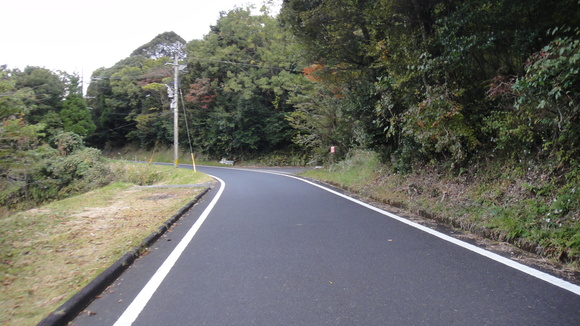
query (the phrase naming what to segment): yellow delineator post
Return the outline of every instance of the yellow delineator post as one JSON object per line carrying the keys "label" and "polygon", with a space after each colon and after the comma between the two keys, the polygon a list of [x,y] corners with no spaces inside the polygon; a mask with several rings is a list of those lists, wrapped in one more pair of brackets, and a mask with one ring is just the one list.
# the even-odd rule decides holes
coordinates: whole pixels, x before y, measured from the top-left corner
{"label": "yellow delineator post", "polygon": [[191,152],[192,164],[194,172],[196,172],[196,166],[194,158],[194,154],[192,153]]}
{"label": "yellow delineator post", "polygon": [[157,143],[156,143],[152,150],[149,162],[149,164],[152,164],[153,161],[155,156],[155,151],[157,147]]}

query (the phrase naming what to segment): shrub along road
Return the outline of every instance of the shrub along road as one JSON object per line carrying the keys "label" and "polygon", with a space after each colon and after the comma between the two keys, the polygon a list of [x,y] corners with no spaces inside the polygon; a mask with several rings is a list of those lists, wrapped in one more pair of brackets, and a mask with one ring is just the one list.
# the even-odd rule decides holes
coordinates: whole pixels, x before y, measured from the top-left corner
{"label": "shrub along road", "polygon": [[515,263],[433,231],[426,230],[306,182],[285,176],[249,171],[205,167],[199,169],[223,180],[220,187],[216,187],[169,233],[153,246],[150,253],[140,259],[105,293],[74,321],[75,325],[178,325],[246,325],[250,324],[345,325],[425,325],[580,325],[580,291],[579,287]]}

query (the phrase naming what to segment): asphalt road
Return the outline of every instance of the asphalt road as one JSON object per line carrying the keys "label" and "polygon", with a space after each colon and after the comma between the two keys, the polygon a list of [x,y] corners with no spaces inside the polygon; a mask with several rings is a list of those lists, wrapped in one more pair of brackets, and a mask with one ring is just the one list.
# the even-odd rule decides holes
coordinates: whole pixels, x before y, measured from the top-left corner
{"label": "asphalt road", "polygon": [[291,177],[259,172],[204,167],[199,169],[224,181],[209,192],[179,223],[152,248],[150,253],[136,261],[113,286],[73,321],[75,325],[221,325],[580,325],[580,287],[546,276],[536,271],[523,269],[484,251],[477,252],[468,244],[448,241],[447,237],[436,232],[426,231],[314,185]]}

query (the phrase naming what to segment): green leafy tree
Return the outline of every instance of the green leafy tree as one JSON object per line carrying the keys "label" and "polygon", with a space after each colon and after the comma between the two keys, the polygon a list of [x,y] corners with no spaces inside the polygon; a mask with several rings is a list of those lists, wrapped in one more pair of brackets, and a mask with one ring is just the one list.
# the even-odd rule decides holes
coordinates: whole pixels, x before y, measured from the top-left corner
{"label": "green leafy tree", "polygon": [[86,103],[84,99],[79,95],[72,94],[68,96],[63,103],[63,107],[60,113],[63,125],[63,130],[66,132],[73,132],[84,138],[87,137],[95,131],[96,127],[91,118],[91,116]]}
{"label": "green leafy tree", "polygon": [[[427,36],[433,33],[434,19],[431,14],[434,2],[426,1],[358,1],[342,0],[338,2],[332,1],[304,1],[296,0],[285,2],[281,15],[282,24],[292,31],[304,49],[306,57],[310,62],[319,64],[321,68],[317,73],[319,82],[327,86],[329,95],[335,89],[340,89],[346,99],[341,109],[343,115],[351,117],[356,124],[357,140],[351,142],[346,146],[357,145],[367,146],[382,151],[393,151],[401,138],[393,137],[402,130],[399,124],[403,113],[411,103],[415,104],[421,101],[420,90],[425,87],[425,76],[417,71],[412,71],[408,67],[419,63],[420,54],[427,49]],[[342,130],[346,135],[353,131]],[[329,108],[322,111],[330,112],[333,108]]]}
{"label": "green leafy tree", "polygon": [[287,119],[293,128],[297,130],[293,138],[294,143],[311,155],[314,162],[324,162],[327,158],[328,149],[333,145],[340,149],[337,153],[343,154],[336,158],[341,158],[345,153],[344,149],[350,148],[355,143],[356,125],[356,121],[345,112],[345,99],[343,95],[335,92],[329,92],[327,88],[315,82],[307,81],[308,85],[303,85],[299,92],[294,93],[288,102],[295,106],[295,110],[288,115]]}
{"label": "green leafy tree", "polygon": [[88,104],[91,108],[92,117],[96,127],[95,135],[89,139],[89,143],[103,146],[108,143],[114,146],[123,144],[127,142],[140,139],[145,146],[149,146],[159,140],[165,141],[168,137],[156,137],[156,139],[149,139],[150,133],[142,134],[145,129],[143,124],[139,125],[143,120],[139,115],[156,115],[159,119],[164,118],[165,111],[169,109],[169,102],[167,98],[165,85],[172,73],[172,68],[165,65],[170,59],[166,57],[155,59],[149,59],[139,54],[125,59],[108,69],[102,68],[94,72],[92,77],[93,81],[89,87],[87,93],[90,98]]}
{"label": "green leafy tree", "polygon": [[62,105],[59,115],[62,122],[62,127],[65,132],[73,132],[86,139],[89,136],[95,131],[96,127],[92,120],[87,104],[82,95],[82,91],[78,75],[69,76],[68,87],[68,94]]}
{"label": "green leafy tree", "polygon": [[29,110],[25,118],[30,123],[35,124],[41,122],[46,114],[53,112],[58,112],[61,106],[61,103],[65,95],[66,86],[64,78],[45,68],[27,66],[22,72],[16,71],[14,73],[16,81],[15,86],[16,89],[30,89],[34,94],[34,98],[27,98],[26,103]]}
{"label": "green leafy tree", "polygon": [[466,123],[462,105],[453,99],[461,94],[452,94],[443,86],[429,90],[427,98],[416,106],[410,108],[403,114],[402,125],[402,131],[404,135],[413,139],[427,157],[433,157],[433,154],[449,155],[451,160],[455,162],[460,162],[464,161],[469,150],[473,149],[478,145],[478,141],[474,134],[474,130]]}
{"label": "green leafy tree", "polygon": [[16,84],[13,72],[8,70],[6,66],[0,66],[0,164],[0,174],[4,173],[13,166],[17,166],[23,163],[24,157],[23,152],[35,147],[38,143],[38,134],[42,127],[40,126],[30,126],[23,117],[28,110],[26,103],[30,103],[35,96],[30,88],[16,89]]}
{"label": "green leafy tree", "polygon": [[210,33],[201,41],[193,41],[188,44],[189,72],[184,78],[184,85],[190,85],[185,99],[189,102],[191,123],[195,132],[196,147],[212,155],[251,155],[287,148],[291,143],[292,129],[284,117],[293,109],[286,102],[299,74],[292,72],[296,65],[296,50],[288,34],[281,29],[276,20],[265,11],[260,15],[252,15],[251,10],[238,8],[222,14],[216,25],[211,27]]}

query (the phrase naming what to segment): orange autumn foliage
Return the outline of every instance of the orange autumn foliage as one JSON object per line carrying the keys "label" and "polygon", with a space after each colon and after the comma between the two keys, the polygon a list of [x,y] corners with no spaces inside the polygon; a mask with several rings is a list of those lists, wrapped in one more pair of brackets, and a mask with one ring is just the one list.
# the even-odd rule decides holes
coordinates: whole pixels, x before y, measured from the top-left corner
{"label": "orange autumn foliage", "polygon": [[319,82],[320,78],[316,76],[316,72],[321,70],[325,67],[324,66],[320,64],[313,64],[313,65],[306,67],[302,70],[304,76],[313,82]]}

